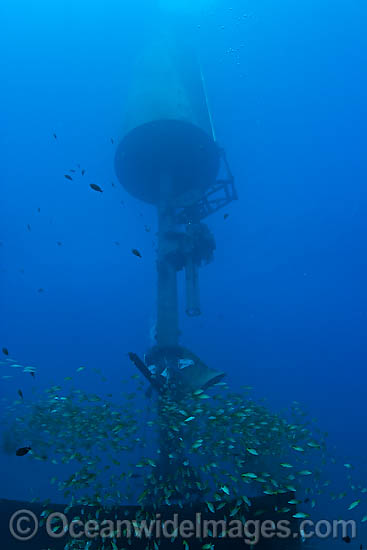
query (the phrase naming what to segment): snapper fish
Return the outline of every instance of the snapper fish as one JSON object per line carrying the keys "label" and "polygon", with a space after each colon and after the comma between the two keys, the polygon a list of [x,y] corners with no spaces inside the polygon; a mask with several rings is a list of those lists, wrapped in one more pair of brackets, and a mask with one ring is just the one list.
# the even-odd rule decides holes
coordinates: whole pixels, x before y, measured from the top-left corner
{"label": "snapper fish", "polygon": [[27,446],[29,447],[23,447],[16,450],[16,456],[25,456],[31,449],[31,447]]}
{"label": "snapper fish", "polygon": [[90,188],[98,192],[102,193],[103,191],[99,185],[92,183],[91,185],[90,183]]}

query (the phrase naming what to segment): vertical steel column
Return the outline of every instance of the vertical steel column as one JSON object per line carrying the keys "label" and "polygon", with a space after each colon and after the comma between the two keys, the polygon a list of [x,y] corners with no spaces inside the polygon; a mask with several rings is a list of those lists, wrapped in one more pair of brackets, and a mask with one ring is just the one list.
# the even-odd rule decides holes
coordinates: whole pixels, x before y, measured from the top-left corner
{"label": "vertical steel column", "polygon": [[170,195],[172,191],[172,183],[170,179],[162,176],[161,181],[161,191],[160,195],[161,199],[158,208],[158,247],[157,270],[158,279],[157,298],[157,321],[156,338],[158,347],[178,347],[179,337],[178,304],[177,276],[177,272],[176,268],[167,256],[172,250],[172,239],[170,240],[167,235],[175,230],[174,215],[174,208],[170,202]]}
{"label": "vertical steel column", "polygon": [[[168,238],[169,232],[175,232],[174,211],[174,207],[169,199],[172,195],[172,179],[162,174],[160,184],[160,200],[158,206],[158,246],[157,269],[157,316],[156,337],[158,348],[174,347],[178,346],[179,338],[177,271],[175,266],[169,258],[168,254],[173,251],[173,240]],[[159,431],[160,463],[159,467],[161,475],[165,476],[170,475],[170,461],[168,456],[172,450],[172,443],[167,438],[167,434],[163,425]],[[160,411],[161,406],[159,397],[158,411]]]}

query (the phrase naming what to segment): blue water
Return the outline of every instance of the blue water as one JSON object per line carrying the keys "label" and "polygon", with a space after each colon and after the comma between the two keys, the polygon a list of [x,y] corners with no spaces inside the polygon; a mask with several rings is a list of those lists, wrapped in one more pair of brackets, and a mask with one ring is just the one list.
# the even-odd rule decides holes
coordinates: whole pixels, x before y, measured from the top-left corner
{"label": "blue water", "polygon": [[[227,373],[230,385],[253,385],[255,398],[267,398],[268,406],[278,411],[297,399],[316,419],[343,460],[354,464],[361,483],[365,483],[366,433],[367,214],[366,159],[366,41],[367,4],[361,0],[252,2],[219,2],[192,22],[192,35],[197,40],[218,141],[225,148],[235,179],[240,200],[227,208],[228,220],[221,211],[207,221],[218,242],[214,262],[201,271],[202,317],[194,320],[182,318],[182,341],[211,366]],[[153,2],[34,0],[14,0],[2,3],[0,43],[1,165],[0,265],[1,303],[0,341],[19,362],[37,366],[36,381],[29,376],[1,381],[1,395],[12,400],[19,387],[27,396],[35,383],[43,388],[73,373],[81,364],[102,369],[111,388],[134,370],[126,355],[130,350],[143,354],[151,344],[149,334],[155,319],[155,250],[156,217],[154,209],[130,197],[118,183],[112,163],[119,138],[133,58],[157,13]],[[1,453],[1,497],[26,499],[37,494],[48,495],[50,490],[44,467]],[[63,177],[78,164],[87,171],[69,181]],[[104,194],[91,191],[89,183],[100,184]],[[132,247],[141,250],[142,260],[131,254]],[[86,382],[87,389],[96,391],[95,381]],[[366,513],[365,502],[356,519]],[[334,514],[345,512],[345,503]],[[337,479],[341,491],[345,481]]]}

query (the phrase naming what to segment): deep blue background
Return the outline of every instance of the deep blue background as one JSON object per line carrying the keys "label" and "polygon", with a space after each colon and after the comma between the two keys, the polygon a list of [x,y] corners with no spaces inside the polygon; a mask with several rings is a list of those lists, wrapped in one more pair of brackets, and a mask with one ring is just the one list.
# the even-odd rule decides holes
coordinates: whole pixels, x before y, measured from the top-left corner
{"label": "deep blue background", "polygon": [[[366,113],[366,44],[367,5],[363,0],[239,1],[219,3],[191,26],[198,41],[218,140],[225,149],[236,179],[240,200],[228,209],[229,219],[223,220],[223,211],[208,221],[217,238],[216,261],[202,271],[202,318],[182,321],[183,341],[213,367],[227,372],[230,385],[248,384],[277,411],[295,399],[301,402],[329,433],[331,445],[337,445],[337,454],[357,465],[362,483],[365,472],[367,270]],[[125,353],[132,350],[143,353],[150,344],[149,333],[155,318],[155,210],[129,197],[117,182],[113,170],[114,150],[119,139],[132,60],[156,13],[152,2],[12,0],[1,4],[0,63],[1,145],[1,220],[1,308],[0,341],[20,363],[37,365],[37,383],[42,387],[73,373],[80,364],[102,368],[112,385],[133,371]],[[1,454],[1,496],[17,498],[29,497],[29,488],[47,487],[47,477],[32,464]],[[1,395],[12,398],[19,386],[26,395],[33,382],[20,374],[16,380],[1,380]],[[87,173],[69,182],[63,176],[79,162]],[[96,183],[104,189],[103,195],[90,190],[89,183]],[[142,251],[142,260],[130,254],[132,247]],[[153,228],[146,234],[144,224]]]}

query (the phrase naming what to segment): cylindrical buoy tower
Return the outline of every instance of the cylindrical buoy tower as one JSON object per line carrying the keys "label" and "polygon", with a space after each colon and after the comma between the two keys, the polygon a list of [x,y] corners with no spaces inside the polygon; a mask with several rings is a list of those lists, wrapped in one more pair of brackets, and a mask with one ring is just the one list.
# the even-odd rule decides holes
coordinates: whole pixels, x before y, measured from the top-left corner
{"label": "cylindrical buoy tower", "polygon": [[[156,339],[158,348],[173,348],[179,345],[177,282],[177,241],[174,237],[177,233],[175,214],[189,195],[193,200],[201,198],[209,187],[215,183],[220,164],[220,155],[214,137],[201,69],[194,52],[187,44],[178,43],[172,34],[167,33],[148,46],[140,55],[136,63],[127,102],[123,137],[117,149],[115,160],[115,169],[120,182],[131,195],[156,207],[158,214],[158,249],[157,268],[158,274]],[[188,280],[188,285],[195,293],[197,281]],[[186,272],[186,279],[190,273],[196,275],[193,264]]]}

